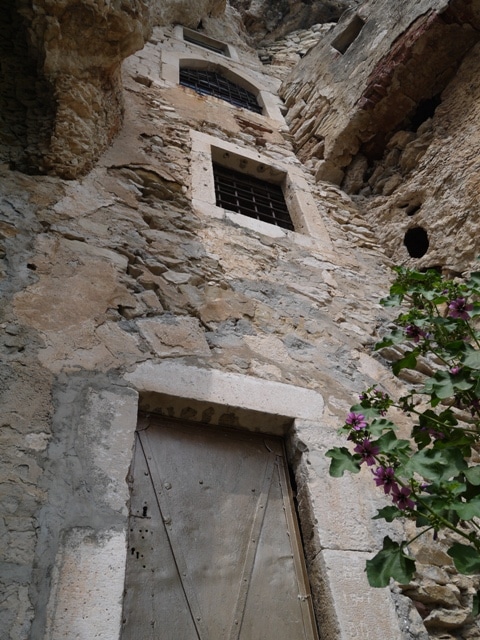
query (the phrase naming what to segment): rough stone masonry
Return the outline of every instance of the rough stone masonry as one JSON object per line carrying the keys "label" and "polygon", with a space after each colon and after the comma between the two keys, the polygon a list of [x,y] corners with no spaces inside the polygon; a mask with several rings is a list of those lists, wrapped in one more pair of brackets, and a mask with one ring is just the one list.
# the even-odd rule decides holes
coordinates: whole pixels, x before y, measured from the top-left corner
{"label": "rough stone masonry", "polygon": [[[403,391],[371,347],[392,320],[378,302],[388,289],[392,261],[422,268],[435,265],[457,275],[472,269],[478,248],[478,26],[478,1],[354,2],[340,19],[343,3],[283,3],[279,14],[269,2],[175,1],[159,3],[8,1],[1,10],[0,224],[1,354],[0,546],[2,592],[0,636],[9,640],[116,639],[120,635],[129,497],[128,476],[138,409],[189,419],[283,433],[297,487],[298,510],[319,633],[321,639],[480,638],[469,608],[479,580],[456,575],[439,542],[418,548],[419,572],[412,584],[384,590],[370,590],[363,572],[365,558],[377,548],[386,531],[370,518],[383,503],[368,474],[331,482],[324,453],[337,439],[336,430],[359,391],[375,382],[394,396]],[[274,231],[209,206],[205,184],[212,158],[194,147],[197,133],[208,137],[214,148],[246,160],[250,167],[269,166],[285,175],[301,176],[302,194],[288,192],[289,203],[299,198],[302,218],[312,233]],[[208,69],[222,69],[264,95],[273,115],[257,114],[179,85],[172,74],[182,58]],[[182,25],[233,47],[238,58],[223,58],[183,39],[173,25]],[[404,241],[408,229],[424,228],[430,241],[426,252],[417,259]],[[356,17],[365,25],[342,53],[332,46]]]}

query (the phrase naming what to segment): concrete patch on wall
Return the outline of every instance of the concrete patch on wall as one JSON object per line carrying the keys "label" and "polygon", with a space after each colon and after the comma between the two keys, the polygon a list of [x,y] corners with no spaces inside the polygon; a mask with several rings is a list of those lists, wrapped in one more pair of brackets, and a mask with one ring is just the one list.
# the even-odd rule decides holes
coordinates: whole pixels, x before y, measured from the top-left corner
{"label": "concrete patch on wall", "polygon": [[160,318],[139,320],[137,324],[140,332],[147,341],[156,355],[169,357],[191,355],[199,355],[208,356],[210,352],[205,336],[204,332],[196,318],[167,316]]}

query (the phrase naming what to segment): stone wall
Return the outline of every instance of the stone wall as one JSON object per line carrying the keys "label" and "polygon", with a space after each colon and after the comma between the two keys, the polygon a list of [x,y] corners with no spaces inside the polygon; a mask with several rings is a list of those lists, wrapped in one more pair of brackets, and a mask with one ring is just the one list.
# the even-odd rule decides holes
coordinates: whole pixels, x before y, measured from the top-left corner
{"label": "stone wall", "polygon": [[[229,424],[297,418],[286,437],[298,490],[299,508],[321,640],[359,637],[374,640],[426,639],[427,631],[407,598],[397,595],[398,620],[388,590],[369,590],[363,571],[364,562],[386,531],[370,518],[383,503],[367,471],[354,478],[331,481],[324,451],[337,441],[336,430],[359,390],[376,382],[395,396],[404,391],[371,348],[391,318],[378,302],[388,289],[391,247],[384,238],[394,208],[385,192],[375,194],[371,211],[332,183],[314,180],[318,150],[302,151],[306,170],[294,152],[303,125],[310,132],[310,106],[302,103],[311,84],[306,63],[313,50],[300,60],[298,75],[288,85],[293,138],[283,121],[242,110],[178,85],[163,74],[175,49],[199,56],[199,49],[175,39],[174,30],[154,28],[150,42],[123,66],[125,120],[116,138],[85,177],[68,179],[45,175],[25,175],[6,163],[0,166],[1,210],[0,241],[3,343],[1,347],[2,416],[0,549],[4,550],[1,578],[5,597],[0,614],[1,637],[59,640],[71,631],[79,638],[112,638],[120,624],[128,505],[127,475],[138,407],[181,417],[228,415]],[[191,164],[192,130],[266,159],[269,163],[304,173],[305,188],[314,197],[314,216],[325,235],[276,232],[198,207],[191,176],[204,166]],[[430,638],[474,638],[478,630],[466,613],[474,582],[453,577],[431,556],[423,555],[422,582],[404,586],[424,616],[431,616]],[[211,13],[202,19],[208,36],[230,33],[242,59],[220,61],[272,93],[306,35],[293,36],[282,44],[284,56],[263,67],[244,39],[235,11],[216,16],[219,5],[207,4]],[[455,131],[459,130],[461,102],[475,60],[473,52],[449,90],[459,113],[449,107]],[[434,174],[440,186],[446,165],[433,153],[410,188],[426,190]],[[461,128],[463,143],[475,128],[474,112]],[[262,412],[252,388],[272,397]],[[88,167],[106,139],[86,153]],[[464,252],[458,268],[468,268],[471,253]],[[380,192],[381,169],[369,188]],[[438,187],[435,198],[444,203],[448,195]],[[378,236],[375,213],[385,221]],[[190,6],[186,3],[172,3],[172,12]],[[89,106],[80,121],[88,123]],[[455,595],[446,601],[446,589]]]}
{"label": "stone wall", "polygon": [[[121,564],[117,551],[126,526],[127,470],[135,418],[128,409],[137,392],[126,378],[142,364],[174,360],[183,367],[220,372],[311,391],[325,398],[325,410],[303,434],[295,455],[305,521],[322,518],[326,539],[312,529],[309,556],[313,574],[333,573],[352,548],[352,528],[345,529],[348,539],[341,543],[326,515],[312,515],[313,503],[321,513],[327,465],[322,453],[335,437],[335,428],[359,386],[387,377],[385,370],[363,350],[376,339],[372,310],[387,319],[378,304],[378,282],[387,281],[387,271],[366,230],[341,227],[355,216],[356,205],[335,187],[310,185],[329,237],[317,239],[294,233],[274,237],[191,209],[191,129],[250,150],[257,149],[272,162],[301,167],[279,122],[236,109],[218,100],[204,98],[160,78],[159,42],[169,39],[157,31],[153,40],[124,70],[126,121],[116,141],[90,173],[80,180],[27,176],[2,166],[3,298],[8,302],[2,312],[4,374],[2,466],[4,470],[2,535],[7,598],[0,628],[5,638],[60,638],[66,626],[76,629],[95,596],[98,577],[87,558],[110,554],[112,567]],[[333,587],[328,585],[316,595],[326,639],[338,636],[338,629],[353,624],[327,607]],[[360,513],[355,562],[360,562],[381,536],[381,529],[365,529]],[[113,590],[102,594],[109,617],[118,622],[117,596]],[[342,491],[364,493],[363,478]],[[358,503],[360,511],[373,512],[374,495],[370,506]],[[121,452],[116,449],[120,432],[125,434]],[[386,607],[383,592],[372,599]],[[327,559],[333,569],[319,570]],[[64,600],[70,592],[76,603]]]}

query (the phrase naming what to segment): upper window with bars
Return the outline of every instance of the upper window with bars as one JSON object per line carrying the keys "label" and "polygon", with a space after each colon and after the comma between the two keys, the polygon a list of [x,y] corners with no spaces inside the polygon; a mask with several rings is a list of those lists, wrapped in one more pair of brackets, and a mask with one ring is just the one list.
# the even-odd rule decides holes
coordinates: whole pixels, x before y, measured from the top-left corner
{"label": "upper window with bars", "polygon": [[235,83],[216,71],[197,68],[185,67],[180,69],[179,74],[180,84],[193,89],[202,95],[210,95],[228,102],[238,107],[242,107],[254,112],[262,114],[263,110],[259,104],[257,98],[253,93],[241,86]]}
{"label": "upper window with bars", "polygon": [[231,57],[231,53],[227,44],[206,36],[203,34],[193,30],[183,27],[182,33],[184,41],[195,45],[207,50],[227,57]]}
{"label": "upper window with bars", "polygon": [[261,221],[276,225],[284,229],[295,230],[286,204],[281,186],[277,184],[266,182],[249,175],[226,168],[214,162],[213,165],[216,205],[225,209],[236,212]]}

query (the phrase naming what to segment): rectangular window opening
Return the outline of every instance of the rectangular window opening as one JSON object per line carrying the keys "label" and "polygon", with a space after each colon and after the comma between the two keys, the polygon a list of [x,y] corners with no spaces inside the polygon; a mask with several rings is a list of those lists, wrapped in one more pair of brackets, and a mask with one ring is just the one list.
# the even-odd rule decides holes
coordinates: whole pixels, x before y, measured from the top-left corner
{"label": "rectangular window opening", "polygon": [[223,56],[230,57],[228,47],[227,45],[221,42],[197,32],[183,27],[183,41],[196,45]]}
{"label": "rectangular window opening", "polygon": [[356,14],[343,31],[332,41],[331,46],[343,55],[359,35],[365,23],[365,21]]}
{"label": "rectangular window opening", "polygon": [[293,231],[294,227],[280,184],[270,183],[223,166],[217,163],[213,162],[216,205],[225,209]]}

